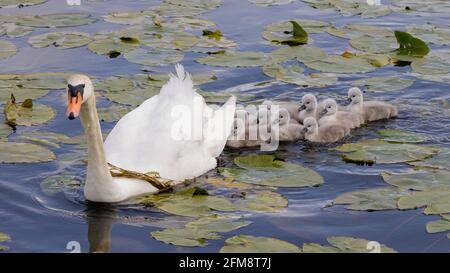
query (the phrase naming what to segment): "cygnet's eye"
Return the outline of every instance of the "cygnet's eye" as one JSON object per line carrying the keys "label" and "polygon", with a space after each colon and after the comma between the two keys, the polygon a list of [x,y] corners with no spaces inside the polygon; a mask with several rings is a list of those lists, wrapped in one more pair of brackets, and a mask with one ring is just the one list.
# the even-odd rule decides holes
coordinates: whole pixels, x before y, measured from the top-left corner
{"label": "cygnet's eye", "polygon": [[306,104],[310,104],[310,102],[306,102]]}
{"label": "cygnet's eye", "polygon": [[357,97],[355,96],[357,95],[352,95],[353,98]]}
{"label": "cygnet's eye", "polygon": [[331,106],[328,106],[328,109],[331,109]]}

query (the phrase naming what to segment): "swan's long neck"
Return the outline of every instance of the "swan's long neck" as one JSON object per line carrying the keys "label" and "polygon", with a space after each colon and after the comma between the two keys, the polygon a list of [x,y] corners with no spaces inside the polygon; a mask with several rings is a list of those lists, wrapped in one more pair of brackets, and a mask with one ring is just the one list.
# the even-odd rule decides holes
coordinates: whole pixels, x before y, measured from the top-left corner
{"label": "swan's long neck", "polygon": [[92,95],[82,106],[80,112],[80,118],[86,134],[88,145],[88,158],[87,175],[85,187],[85,193],[87,198],[92,201],[104,201],[99,199],[110,191],[112,190],[113,180],[109,170],[104,150],[103,139],[96,107],[95,95]]}

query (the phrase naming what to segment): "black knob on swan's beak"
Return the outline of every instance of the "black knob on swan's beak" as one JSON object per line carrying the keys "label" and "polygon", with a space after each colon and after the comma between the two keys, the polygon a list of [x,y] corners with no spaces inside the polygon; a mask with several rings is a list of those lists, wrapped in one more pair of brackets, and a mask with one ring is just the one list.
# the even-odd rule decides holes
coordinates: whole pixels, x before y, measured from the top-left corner
{"label": "black knob on swan's beak", "polygon": [[68,117],[69,120],[74,120],[75,118],[74,114],[75,113],[71,112]]}

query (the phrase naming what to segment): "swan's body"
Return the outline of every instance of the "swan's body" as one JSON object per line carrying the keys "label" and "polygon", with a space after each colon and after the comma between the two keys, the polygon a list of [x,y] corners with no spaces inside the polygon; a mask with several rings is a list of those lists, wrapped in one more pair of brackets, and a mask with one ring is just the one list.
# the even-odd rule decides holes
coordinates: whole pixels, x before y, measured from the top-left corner
{"label": "swan's body", "polygon": [[350,129],[338,124],[334,124],[319,126],[315,118],[309,117],[304,120],[304,125],[305,137],[308,141],[318,143],[333,143],[338,141],[346,136],[350,133]]}
{"label": "swan's body", "polygon": [[[123,117],[116,125],[103,143],[92,84],[89,78],[83,75],[74,75],[69,80],[69,88],[82,86],[81,96],[83,103],[80,112],[80,118],[88,140],[88,158],[87,177],[84,190],[86,198],[91,201],[102,202],[120,202],[139,195],[154,193],[159,191],[148,182],[137,179],[111,177],[108,163],[127,170],[143,173],[158,172],[162,178],[171,180],[175,183],[194,178],[216,167],[216,158],[222,151],[228,137],[231,132],[235,110],[235,97],[230,98],[224,106],[215,111],[206,105],[202,96],[195,92],[190,76],[181,65],[176,65],[177,75],[171,75],[168,83],[163,86],[160,93],[148,99],[135,109]],[[195,119],[195,113],[208,116],[199,119]],[[191,131],[182,126],[187,123],[192,126]],[[69,118],[73,119],[74,115],[68,111]],[[69,110],[71,104],[75,102],[73,98],[69,103]],[[200,130],[200,135],[195,134],[196,130]]]}
{"label": "swan's body", "polygon": [[355,87],[349,89],[348,94],[348,98],[351,102],[347,109],[354,113],[356,113],[362,116],[366,122],[392,118],[396,117],[398,115],[398,111],[397,107],[391,104],[385,102],[379,101],[363,101],[363,95],[360,89]]}
{"label": "swan's body", "polygon": [[334,99],[327,99],[323,101],[323,109],[321,112],[321,117],[318,122],[319,126],[331,125],[334,124],[341,125],[350,129],[356,128],[363,124],[364,120],[361,115],[347,111],[339,111],[337,103]]}

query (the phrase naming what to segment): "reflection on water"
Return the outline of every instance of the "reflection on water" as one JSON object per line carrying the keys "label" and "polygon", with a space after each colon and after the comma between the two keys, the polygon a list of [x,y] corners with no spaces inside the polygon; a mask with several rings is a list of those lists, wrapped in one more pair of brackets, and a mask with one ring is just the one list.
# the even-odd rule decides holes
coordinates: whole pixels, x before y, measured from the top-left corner
{"label": "reflection on water", "polygon": [[[66,252],[66,244],[71,241],[80,242],[83,252],[216,252],[223,246],[225,238],[238,234],[274,237],[300,245],[306,242],[325,243],[326,236],[345,235],[377,240],[401,252],[449,252],[450,241],[445,234],[427,234],[425,228],[427,222],[439,219],[439,216],[424,216],[421,210],[372,212],[349,211],[342,207],[328,207],[332,200],[340,194],[354,190],[386,186],[379,175],[380,171],[399,171],[409,168],[403,164],[360,166],[343,162],[337,153],[329,150],[330,146],[300,142],[295,144],[282,144],[275,155],[286,160],[300,163],[319,172],[326,182],[318,188],[292,189],[278,189],[289,201],[289,207],[280,213],[270,214],[249,214],[244,218],[254,223],[239,230],[225,234],[222,240],[211,240],[210,244],[202,248],[183,248],[165,244],[151,238],[150,232],[169,227],[182,227],[189,219],[167,215],[155,209],[136,206],[118,206],[85,202],[82,191],[76,190],[49,196],[42,191],[40,184],[49,174],[53,174],[61,167],[57,162],[23,165],[1,165],[0,180],[0,231],[11,235],[13,241],[8,244],[13,252]],[[353,16],[345,17],[332,10],[314,10],[299,0],[287,6],[259,8],[243,0],[226,0],[223,6],[200,17],[214,21],[226,36],[238,42],[238,50],[251,50],[269,52],[276,49],[263,41],[260,35],[264,25],[290,18],[310,19],[330,21],[338,27],[348,23],[367,23],[401,29],[410,24],[448,25],[448,16],[416,17],[396,13],[377,19],[364,19]],[[368,97],[389,101],[399,105],[402,114],[395,120],[372,123],[353,132],[346,142],[375,137],[377,130],[387,128],[404,129],[432,136],[427,143],[450,147],[449,109],[444,107],[443,99],[449,101],[448,84],[417,80],[412,86],[402,91],[379,93],[368,93]],[[20,50],[17,55],[0,61],[0,73],[40,71],[77,71],[100,77],[122,74],[127,75],[140,73],[142,68],[121,58],[111,59],[91,53],[85,48],[62,50],[52,48],[31,48],[27,43],[28,36],[12,40]],[[332,96],[342,101],[354,76],[343,76],[339,84],[325,88],[302,89],[292,85],[267,83],[256,86],[248,83],[261,83],[271,80],[257,68],[226,69],[201,65],[193,61],[198,53],[187,53],[182,63],[189,72],[216,72],[219,80],[202,86],[203,91],[237,90],[254,94],[257,99],[285,99],[298,101],[305,92],[314,92],[321,98]],[[147,1],[82,1],[82,6],[66,6],[65,1],[49,0],[46,4],[20,9],[0,9],[0,14],[41,14],[84,11],[89,12],[99,19],[108,12],[137,10],[161,3],[157,0]],[[59,89],[38,100],[55,108],[58,114],[52,124],[40,126],[39,130],[63,133],[72,136],[81,135],[83,131],[79,121],[70,123],[66,122],[64,100]],[[348,41],[325,34],[312,34],[313,45],[335,54],[348,50]],[[63,29],[92,33],[102,30],[113,30],[124,26],[100,21],[94,24]],[[391,76],[408,75],[410,67],[382,67],[370,75],[377,76]],[[234,156],[258,152],[252,149],[238,151],[226,150],[221,158],[226,162],[231,162]],[[85,165],[70,166],[70,171],[81,177],[85,175]],[[62,144],[55,154],[70,153],[74,147]],[[152,69],[158,72],[166,72],[174,68],[167,66]],[[52,31],[48,29],[36,29],[32,36]],[[109,131],[114,124],[102,123],[103,132]],[[109,105],[109,101],[99,97],[99,106]],[[35,128],[17,128],[24,131]]]}

